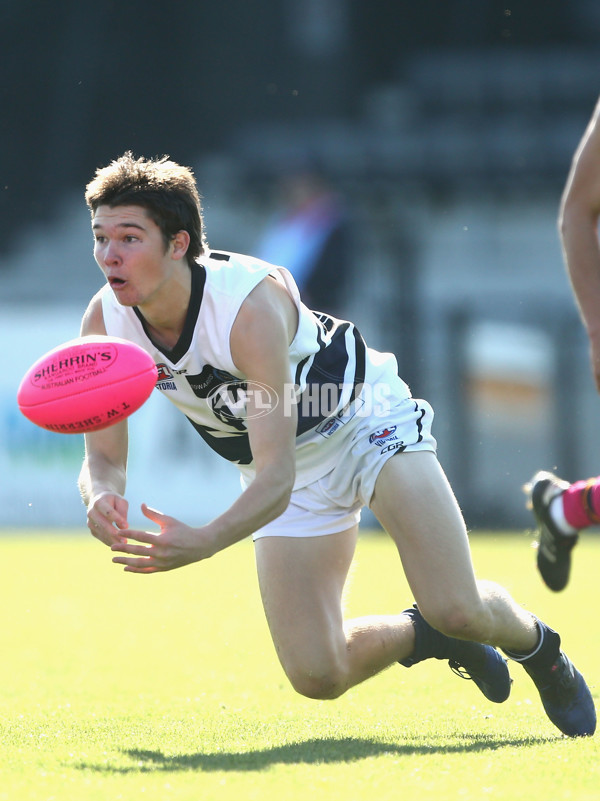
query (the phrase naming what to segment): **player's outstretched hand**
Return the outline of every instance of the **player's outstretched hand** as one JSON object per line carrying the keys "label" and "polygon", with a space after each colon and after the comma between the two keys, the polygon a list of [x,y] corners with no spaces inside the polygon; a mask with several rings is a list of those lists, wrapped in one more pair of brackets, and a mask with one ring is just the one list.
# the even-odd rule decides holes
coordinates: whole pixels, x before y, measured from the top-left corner
{"label": "player's outstretched hand", "polygon": [[193,528],[142,503],[142,511],[145,516],[160,526],[160,533],[127,529],[127,540],[113,543],[110,550],[126,555],[113,557],[113,563],[124,565],[124,571],[139,573],[151,573],[168,571],[209,557],[215,553],[204,528]]}
{"label": "player's outstretched hand", "polygon": [[106,545],[111,546],[116,543],[126,543],[126,538],[122,532],[128,528],[127,516],[128,512],[128,502],[120,495],[104,492],[92,499],[88,507],[87,516],[87,524],[89,529],[94,536]]}

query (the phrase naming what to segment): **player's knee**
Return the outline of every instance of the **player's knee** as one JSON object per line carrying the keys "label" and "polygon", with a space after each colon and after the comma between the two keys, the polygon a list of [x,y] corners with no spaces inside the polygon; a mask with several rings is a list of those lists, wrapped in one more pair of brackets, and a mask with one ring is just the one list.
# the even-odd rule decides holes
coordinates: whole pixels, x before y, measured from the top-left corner
{"label": "player's knee", "polygon": [[295,691],[308,698],[319,700],[331,700],[339,697],[345,692],[346,686],[342,675],[336,671],[321,672],[305,671],[300,670],[287,673],[288,677]]}
{"label": "player's knee", "polygon": [[428,622],[436,629],[447,636],[462,639],[478,641],[486,641],[488,627],[486,623],[484,609],[478,605],[468,606],[457,604],[432,613],[427,618]]}

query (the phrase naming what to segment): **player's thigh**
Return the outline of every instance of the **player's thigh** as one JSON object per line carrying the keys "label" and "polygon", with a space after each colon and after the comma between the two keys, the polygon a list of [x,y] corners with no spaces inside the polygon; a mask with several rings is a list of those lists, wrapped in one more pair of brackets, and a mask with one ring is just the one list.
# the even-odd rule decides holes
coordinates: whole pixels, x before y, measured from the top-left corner
{"label": "player's thigh", "polygon": [[286,672],[301,671],[326,672],[341,667],[338,663],[346,657],[346,644],[343,628],[342,597],[344,586],[353,557],[357,539],[358,525],[345,531],[318,537],[262,537],[255,542],[256,561],[261,595],[267,620],[278,655]]}
{"label": "player's thigh", "polygon": [[460,627],[460,617],[475,616],[483,612],[474,574],[466,529],[462,515],[446,477],[435,455],[431,451],[396,454],[386,462],[377,479],[371,507],[380,522],[396,543],[410,587],[422,612],[433,625],[440,623],[446,628],[453,625],[452,616],[457,618],[456,623]]}

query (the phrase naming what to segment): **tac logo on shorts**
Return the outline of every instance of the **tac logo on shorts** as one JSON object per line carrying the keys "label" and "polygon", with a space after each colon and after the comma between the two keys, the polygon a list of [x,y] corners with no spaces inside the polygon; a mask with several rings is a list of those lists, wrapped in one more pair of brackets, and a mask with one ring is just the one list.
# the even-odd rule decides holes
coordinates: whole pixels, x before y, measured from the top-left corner
{"label": "tac logo on shorts", "polygon": [[391,438],[394,434],[396,430],[397,426],[394,425],[377,431],[370,435],[369,439],[369,443],[378,445],[382,445],[385,441]]}

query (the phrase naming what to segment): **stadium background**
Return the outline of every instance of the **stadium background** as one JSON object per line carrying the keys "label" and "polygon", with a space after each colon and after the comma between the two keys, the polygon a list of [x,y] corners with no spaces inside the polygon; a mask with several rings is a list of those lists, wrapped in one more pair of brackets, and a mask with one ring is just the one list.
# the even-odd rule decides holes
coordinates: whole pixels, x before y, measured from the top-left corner
{"label": "stadium background", "polygon": [[[100,2],[4,0],[0,4],[1,103],[0,260],[0,340],[4,357],[0,380],[0,497],[5,525],[65,526],[84,522],[74,482],[82,452],[81,438],[46,434],[18,415],[15,388],[26,367],[45,350],[75,335],[88,297],[102,282],[93,261],[83,186],[95,169],[127,149],[146,155],[167,153],[195,170],[204,199],[208,237],[212,246],[252,253],[275,205],[274,182],[293,165],[316,160],[353,210],[356,254],[347,266],[353,290],[344,299],[347,310],[374,346],[395,352],[414,393],[433,402],[440,455],[471,525],[496,527],[529,525],[519,488],[536,468],[555,468],[569,480],[599,472],[600,406],[589,375],[586,346],[563,270],[556,228],[558,201],[572,154],[599,95],[600,6],[592,0],[525,0],[516,4],[491,0],[456,0],[452,3],[369,0],[193,0]],[[236,469],[219,462],[161,398],[155,398],[134,418],[129,497],[134,508],[143,500],[192,522],[213,517],[238,490]]]}

